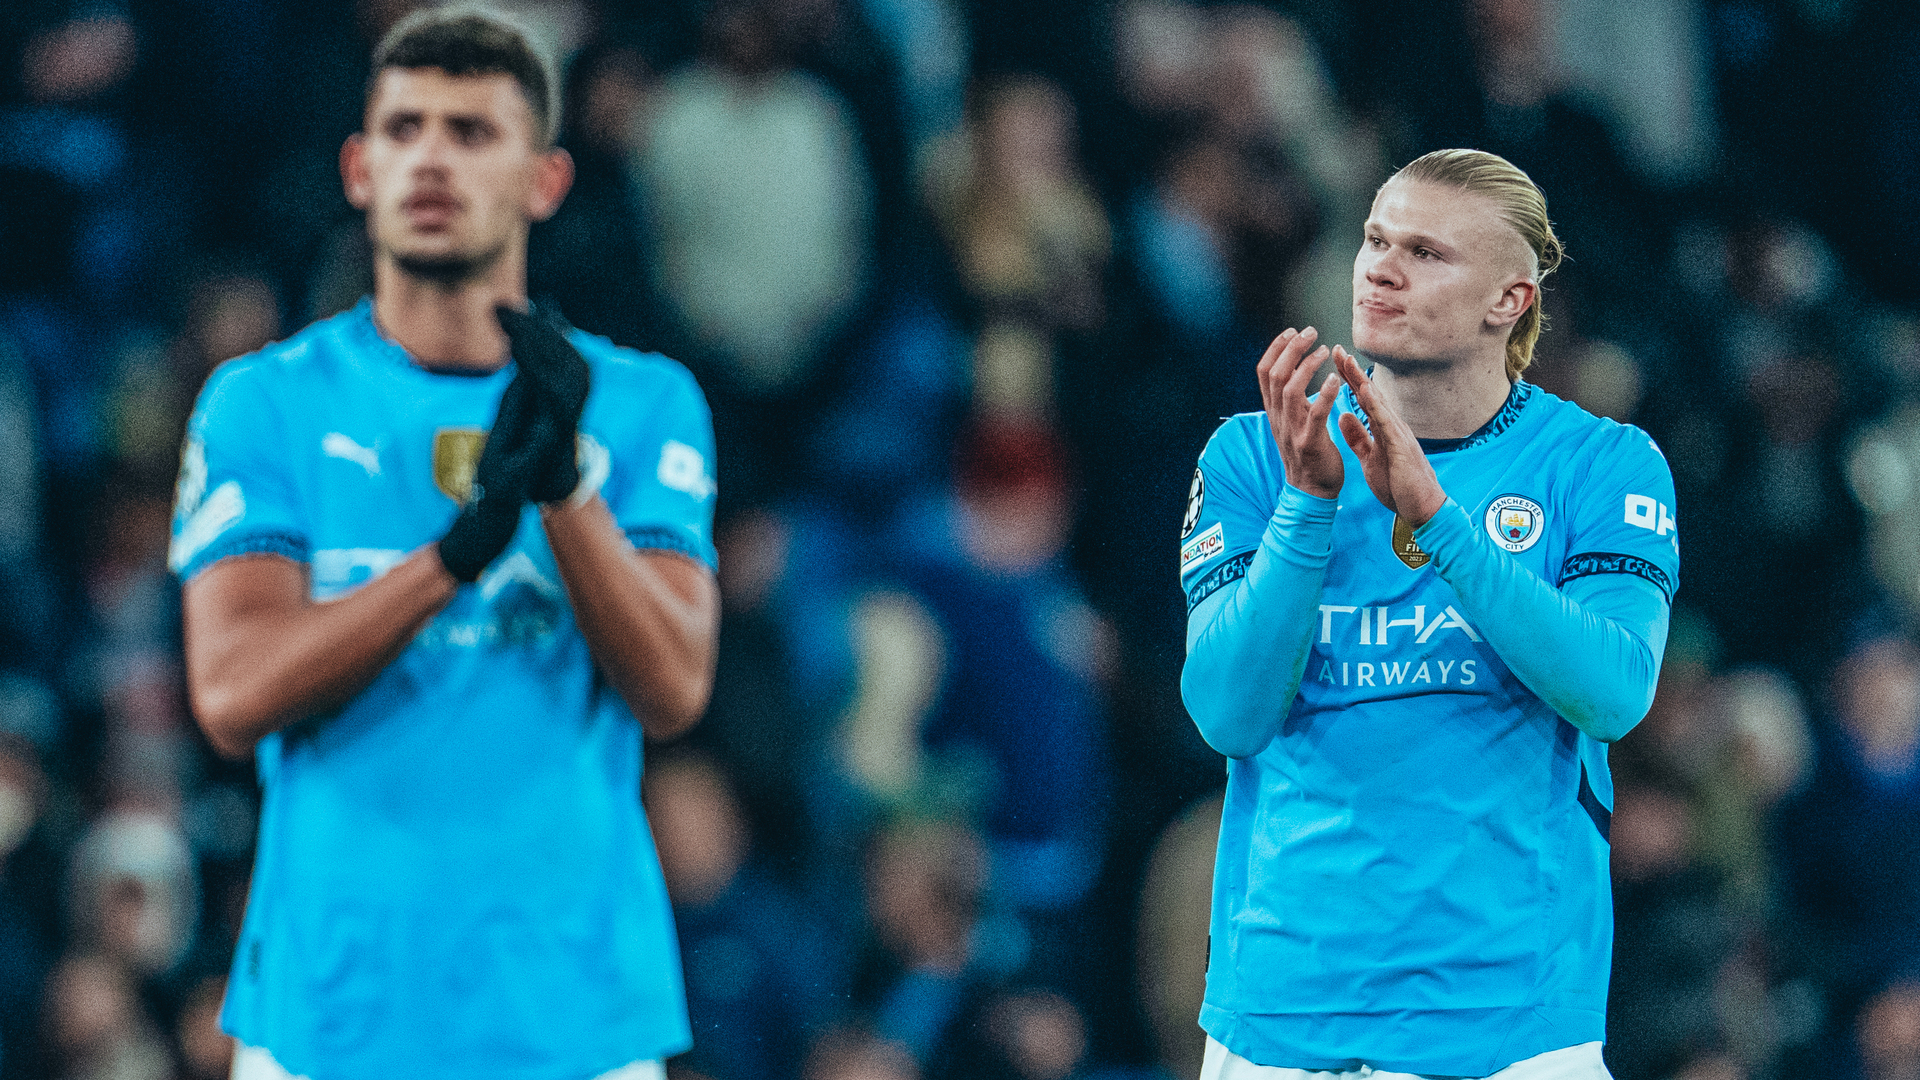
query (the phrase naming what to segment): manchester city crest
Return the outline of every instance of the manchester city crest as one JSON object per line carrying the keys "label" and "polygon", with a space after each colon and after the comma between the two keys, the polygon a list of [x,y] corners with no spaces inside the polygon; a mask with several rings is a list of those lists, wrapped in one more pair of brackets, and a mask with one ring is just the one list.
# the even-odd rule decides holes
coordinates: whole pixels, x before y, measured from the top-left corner
{"label": "manchester city crest", "polygon": [[1544,531],[1544,512],[1539,504],[1521,496],[1508,494],[1497,498],[1490,504],[1485,517],[1485,526],[1490,536],[1506,550],[1516,553],[1527,550],[1539,541]]}

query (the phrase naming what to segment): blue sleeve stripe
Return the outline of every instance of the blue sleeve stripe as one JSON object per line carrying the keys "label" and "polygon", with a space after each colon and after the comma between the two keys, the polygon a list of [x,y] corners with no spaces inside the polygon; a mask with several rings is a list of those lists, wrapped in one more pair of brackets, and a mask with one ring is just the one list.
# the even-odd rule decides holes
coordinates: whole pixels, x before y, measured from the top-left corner
{"label": "blue sleeve stripe", "polygon": [[1582,762],[1578,800],[1589,816],[1604,842],[1610,842],[1611,813],[1600,801],[1590,784],[1585,764]]}
{"label": "blue sleeve stripe", "polygon": [[687,556],[711,567],[712,560],[701,547],[678,530],[659,526],[644,526],[626,530],[627,539],[638,550],[666,551]]}
{"label": "blue sleeve stripe", "polygon": [[273,531],[245,534],[221,540],[211,545],[190,561],[180,576],[183,581],[190,579],[206,568],[223,559],[239,556],[262,554],[278,555],[300,563],[310,562],[310,545],[305,538],[292,532]]}
{"label": "blue sleeve stripe", "polygon": [[1588,552],[1570,556],[1564,562],[1560,576],[1560,584],[1579,578],[1593,575],[1621,573],[1641,577],[1658,587],[1670,604],[1674,593],[1671,580],[1667,573],[1658,566],[1647,560],[1627,554],[1603,552]]}
{"label": "blue sleeve stripe", "polygon": [[1244,577],[1248,567],[1255,555],[1255,551],[1247,551],[1231,557],[1200,579],[1187,593],[1187,610],[1189,614],[1210,595],[1229,584]]}

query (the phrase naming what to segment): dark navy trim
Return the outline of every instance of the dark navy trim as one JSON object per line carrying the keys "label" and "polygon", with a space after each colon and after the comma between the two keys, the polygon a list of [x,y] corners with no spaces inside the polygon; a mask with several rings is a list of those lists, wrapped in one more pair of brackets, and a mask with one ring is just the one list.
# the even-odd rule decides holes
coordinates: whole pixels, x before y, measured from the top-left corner
{"label": "dark navy trim", "polygon": [[[1515,381],[1502,408],[1470,436],[1458,439],[1418,439],[1423,451],[1428,454],[1461,451],[1479,446],[1499,436],[1516,423],[1522,411],[1535,392],[1536,387],[1523,381]],[[1351,388],[1343,385],[1341,391],[1342,399],[1351,411],[1371,430],[1370,420],[1360,408]]]}
{"label": "dark navy trim", "polygon": [[1579,803],[1585,810],[1604,841],[1610,843],[1611,813],[1600,801],[1590,785],[1586,767],[1583,761],[1582,766],[1578,796]]}
{"label": "dark navy trim", "polygon": [[1501,409],[1486,423],[1470,436],[1460,439],[1419,439],[1423,451],[1429,454],[1460,451],[1472,448],[1499,436],[1516,422],[1522,409],[1536,390],[1531,384],[1516,381]]}
{"label": "dark navy trim", "polygon": [[248,534],[216,541],[189,561],[182,578],[194,577],[203,569],[222,559],[240,556],[263,554],[278,555],[303,564],[310,562],[310,545],[304,537],[285,531],[273,531]]}
{"label": "dark navy trim", "polygon": [[1231,557],[1201,578],[1187,593],[1187,610],[1189,614],[1210,595],[1229,584],[1245,576],[1247,568],[1254,556],[1254,551],[1247,551]]}
{"label": "dark navy trim", "polygon": [[485,379],[497,374],[502,368],[483,369],[450,365],[435,365],[415,360],[414,366],[431,375],[473,379]]}
{"label": "dark navy trim", "polygon": [[682,534],[670,528],[655,526],[644,526],[626,530],[626,535],[632,546],[638,550],[666,551],[685,555],[703,563],[708,561],[703,551]]}
{"label": "dark navy trim", "polygon": [[1560,585],[1581,577],[1603,574],[1622,573],[1640,577],[1658,587],[1668,602],[1672,603],[1673,591],[1671,579],[1661,568],[1645,559],[1626,554],[1605,552],[1588,552],[1572,555],[1565,560],[1560,575]]}

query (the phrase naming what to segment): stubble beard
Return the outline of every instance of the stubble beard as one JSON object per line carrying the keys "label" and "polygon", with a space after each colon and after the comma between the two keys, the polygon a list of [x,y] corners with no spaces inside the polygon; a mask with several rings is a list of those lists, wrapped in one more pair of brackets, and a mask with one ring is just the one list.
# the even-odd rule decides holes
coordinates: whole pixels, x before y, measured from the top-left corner
{"label": "stubble beard", "polygon": [[1353,354],[1362,367],[1378,366],[1398,377],[1410,377],[1429,376],[1446,371],[1456,366],[1457,360],[1417,355],[1408,355],[1391,351],[1391,347],[1384,349],[1366,349],[1356,342],[1352,350]]}
{"label": "stubble beard", "polygon": [[1455,362],[1450,360],[1392,355],[1384,352],[1373,352],[1355,348],[1356,357],[1362,361],[1363,366],[1375,365],[1383,368],[1397,377],[1429,375],[1445,371],[1455,366]]}
{"label": "stubble beard", "polygon": [[505,244],[491,250],[474,254],[457,253],[432,255],[421,255],[389,251],[392,262],[402,274],[419,282],[441,289],[451,291],[484,277],[505,253]]}

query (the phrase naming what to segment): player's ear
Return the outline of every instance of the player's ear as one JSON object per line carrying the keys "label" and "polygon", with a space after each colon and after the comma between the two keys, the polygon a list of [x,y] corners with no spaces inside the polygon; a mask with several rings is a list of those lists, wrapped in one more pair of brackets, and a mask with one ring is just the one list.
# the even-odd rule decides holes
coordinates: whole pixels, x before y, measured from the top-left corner
{"label": "player's ear", "polygon": [[346,198],[355,209],[366,210],[372,202],[372,182],[366,166],[364,135],[356,132],[348,137],[343,144],[340,154],[340,166]]}
{"label": "player's ear", "polygon": [[1517,278],[1509,283],[1496,300],[1487,317],[1487,324],[1495,328],[1513,325],[1538,298],[1538,283],[1528,278]]}
{"label": "player's ear", "polygon": [[527,209],[530,221],[545,221],[554,214],[570,189],[575,173],[574,164],[568,151],[556,147],[542,153],[538,161]]}

